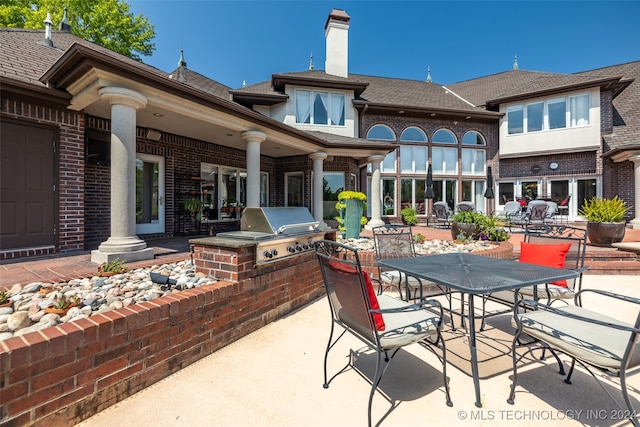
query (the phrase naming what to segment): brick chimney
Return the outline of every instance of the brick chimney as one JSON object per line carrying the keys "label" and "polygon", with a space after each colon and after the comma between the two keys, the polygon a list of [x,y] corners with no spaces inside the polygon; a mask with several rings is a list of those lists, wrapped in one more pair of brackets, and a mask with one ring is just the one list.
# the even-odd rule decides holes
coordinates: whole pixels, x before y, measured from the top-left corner
{"label": "brick chimney", "polygon": [[333,75],[348,78],[348,34],[350,18],[343,9],[333,9],[328,18],[325,25],[326,52],[325,73]]}

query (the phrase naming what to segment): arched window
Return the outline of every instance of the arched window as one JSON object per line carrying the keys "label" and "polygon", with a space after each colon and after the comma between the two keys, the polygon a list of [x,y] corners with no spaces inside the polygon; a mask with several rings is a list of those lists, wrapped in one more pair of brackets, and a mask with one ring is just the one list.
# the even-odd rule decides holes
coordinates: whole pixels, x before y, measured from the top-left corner
{"label": "arched window", "polygon": [[432,140],[432,142],[437,143],[457,144],[457,140],[455,136],[451,131],[444,129],[440,129],[434,133]]}
{"label": "arched window", "polygon": [[400,141],[415,142],[427,142],[427,138],[425,133],[420,129],[416,127],[410,127],[405,129],[402,133],[400,137]]}
{"label": "arched window", "polygon": [[368,131],[366,139],[376,140],[380,140],[395,141],[396,137],[394,133],[388,126],[382,125],[375,125]]}
{"label": "arched window", "polygon": [[485,146],[486,142],[483,136],[479,133],[475,131],[469,131],[463,136],[462,143],[464,145],[480,145]]}

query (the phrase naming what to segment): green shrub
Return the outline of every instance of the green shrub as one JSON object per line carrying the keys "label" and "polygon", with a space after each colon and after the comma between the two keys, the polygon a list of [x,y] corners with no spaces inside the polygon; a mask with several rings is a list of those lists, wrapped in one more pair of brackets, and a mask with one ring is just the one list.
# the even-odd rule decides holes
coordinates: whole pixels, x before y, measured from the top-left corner
{"label": "green shrub", "polygon": [[619,222],[623,221],[625,215],[630,208],[625,201],[616,196],[612,199],[592,197],[590,200],[585,199],[582,207],[579,211],[579,214],[591,222]]}
{"label": "green shrub", "polygon": [[408,225],[416,225],[418,222],[417,215],[415,209],[411,208],[412,207],[408,207],[401,210],[400,214],[404,222]]}

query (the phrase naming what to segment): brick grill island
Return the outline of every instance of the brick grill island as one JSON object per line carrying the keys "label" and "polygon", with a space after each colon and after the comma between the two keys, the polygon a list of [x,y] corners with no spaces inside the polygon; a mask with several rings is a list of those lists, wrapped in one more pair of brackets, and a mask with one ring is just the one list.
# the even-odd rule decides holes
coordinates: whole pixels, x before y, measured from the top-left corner
{"label": "brick grill island", "polygon": [[[0,345],[0,426],[69,426],[80,422],[250,333],[322,296],[324,292],[315,252],[311,250],[256,266],[256,244],[240,240],[211,237],[191,240],[196,269],[221,280],[208,285],[8,339]],[[335,240],[335,232],[329,231],[322,236]]]}

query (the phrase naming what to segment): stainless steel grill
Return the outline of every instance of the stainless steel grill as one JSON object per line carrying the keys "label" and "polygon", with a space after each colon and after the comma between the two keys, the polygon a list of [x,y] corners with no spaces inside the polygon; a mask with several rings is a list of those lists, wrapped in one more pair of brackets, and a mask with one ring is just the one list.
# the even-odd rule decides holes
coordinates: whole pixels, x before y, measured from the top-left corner
{"label": "stainless steel grill", "polygon": [[263,207],[261,208],[246,208],[243,212],[241,219],[241,229],[238,231],[218,233],[217,237],[237,239],[256,242],[256,264],[269,262],[306,252],[314,249],[316,241],[324,238],[324,232],[320,230],[319,222],[314,219],[308,209],[303,207]]}

